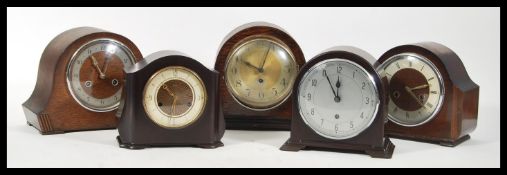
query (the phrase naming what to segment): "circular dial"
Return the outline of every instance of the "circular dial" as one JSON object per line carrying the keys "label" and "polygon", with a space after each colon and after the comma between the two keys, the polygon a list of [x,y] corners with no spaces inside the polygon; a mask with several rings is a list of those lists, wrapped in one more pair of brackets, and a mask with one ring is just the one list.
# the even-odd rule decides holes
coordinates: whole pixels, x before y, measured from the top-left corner
{"label": "circular dial", "polygon": [[298,99],[299,111],[305,123],[317,133],[324,137],[337,140],[347,139],[357,135],[370,126],[376,115],[379,104],[379,100],[377,86],[374,84],[372,76],[363,68],[354,62],[338,58],[323,61],[311,67],[304,75],[298,87]]}
{"label": "circular dial", "polygon": [[187,126],[197,120],[203,112],[207,98],[206,93],[205,85],[197,74],[191,70],[183,67],[175,66],[170,66],[156,72],[148,81],[144,88],[143,103],[144,108],[149,118],[158,125],[167,128],[181,128]]}
{"label": "circular dial", "polygon": [[124,82],[124,78],[123,67],[133,65],[134,59],[132,52],[125,46],[117,41],[109,39],[98,39],[90,42],[78,49],[69,62],[67,70],[67,84],[72,96],[80,105],[89,110],[99,112],[105,112],[113,110],[118,107]]}
{"label": "circular dial", "polygon": [[442,78],[436,67],[429,61],[425,58],[418,55],[405,53],[391,57],[380,66],[379,72],[382,77],[386,77],[389,83],[389,94],[390,98],[388,112],[390,120],[398,124],[405,126],[417,126],[425,123],[431,120],[440,109],[443,98],[444,91]]}
{"label": "circular dial", "polygon": [[290,51],[283,45],[271,39],[259,38],[247,41],[235,48],[229,56],[227,60],[225,75],[226,85],[233,96],[239,103],[248,108],[255,110],[265,110],[273,108],[285,101],[291,93],[292,85],[297,74],[297,65]]}

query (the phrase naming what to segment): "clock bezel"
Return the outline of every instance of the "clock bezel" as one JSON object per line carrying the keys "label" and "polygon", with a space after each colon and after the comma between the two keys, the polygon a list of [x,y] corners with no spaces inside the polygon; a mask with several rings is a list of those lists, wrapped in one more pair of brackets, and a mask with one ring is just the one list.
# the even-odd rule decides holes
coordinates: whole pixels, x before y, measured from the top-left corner
{"label": "clock bezel", "polygon": [[[303,75],[298,84],[297,89],[297,109],[304,123],[316,133],[319,135],[329,139],[336,140],[344,140],[355,137],[360,134],[368,128],[370,127],[378,113],[379,107],[380,105],[379,90],[372,75],[362,66],[357,63],[347,59],[337,57],[335,58],[328,58],[324,60],[318,62],[310,67]],[[375,102],[376,102],[374,111],[367,125],[366,125],[359,131],[353,134],[349,135],[345,137],[333,137],[320,132],[315,129],[310,125],[306,119],[304,114],[302,111],[300,101],[300,97],[299,95],[301,87],[311,72],[321,65],[329,62],[345,62],[353,65],[360,69],[364,73],[367,75],[367,79],[371,82],[368,82],[373,85],[375,98]]]}
{"label": "clock bezel", "polygon": [[[414,124],[409,124],[398,121],[388,112],[388,119],[394,123],[403,126],[410,127],[414,127],[418,126],[423,125],[429,122],[437,116],[441,109],[444,101],[445,95],[445,86],[444,81],[442,75],[436,66],[428,59],[420,54],[408,52],[404,52],[402,53],[396,54],[388,58],[378,67],[378,71],[385,69],[386,67],[387,66],[399,60],[406,59],[408,58],[406,57],[413,57],[423,62],[428,65],[429,65],[432,70],[436,74],[438,82],[440,86],[439,93],[439,100],[437,105],[435,109],[431,114],[430,117],[429,117],[421,122]],[[390,103],[391,99],[390,100],[388,103]],[[390,82],[389,80],[388,83]]]}
{"label": "clock bezel", "polygon": [[285,50],[290,56],[290,58],[296,69],[295,68],[294,74],[292,80],[289,85],[289,87],[293,85],[295,81],[299,67],[297,63],[291,50],[282,42],[278,39],[274,37],[266,35],[261,34],[257,35],[253,35],[245,38],[241,40],[232,47],[231,52],[228,53],[225,64],[224,69],[224,82],[227,88],[227,90],[231,96],[237,103],[246,108],[255,111],[265,111],[270,110],[276,108],[285,102],[291,96],[292,92],[292,88],[289,89],[288,92],[282,100],[277,102],[273,105],[267,105],[270,107],[264,108],[257,108],[250,106],[247,103],[243,102],[234,95],[235,91],[231,86],[228,80],[228,73],[227,71],[231,61],[234,58],[230,57],[236,54],[235,53],[245,45],[259,41],[267,41],[275,44]]}
{"label": "clock bezel", "polygon": [[[71,77],[72,73],[72,66],[74,65],[78,55],[79,55],[85,50],[82,50],[91,46],[96,43],[98,43],[102,44],[102,42],[109,44],[113,43],[118,46],[127,53],[132,64],[131,66],[135,64],[136,62],[134,59],[134,55],[132,51],[124,44],[117,40],[110,38],[97,38],[92,40],[91,40],[80,46],[72,55],[66,67],[66,79],[67,89],[72,97],[76,102],[78,104],[82,107],[88,110],[95,112],[109,112],[114,110],[117,109],[120,103],[120,97],[115,104],[107,107],[101,108],[95,108],[88,106],[81,101],[76,95],[72,87]],[[121,87],[119,91],[120,91],[124,90]]]}

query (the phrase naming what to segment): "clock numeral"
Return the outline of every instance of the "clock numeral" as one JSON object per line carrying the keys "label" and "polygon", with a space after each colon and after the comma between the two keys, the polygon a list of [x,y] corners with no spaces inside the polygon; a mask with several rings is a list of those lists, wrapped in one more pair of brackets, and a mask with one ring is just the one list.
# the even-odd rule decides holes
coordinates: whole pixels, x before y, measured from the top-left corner
{"label": "clock numeral", "polygon": [[76,60],[76,64],[82,64],[82,61],[80,60]]}
{"label": "clock numeral", "polygon": [[274,93],[274,95],[278,95],[277,89],[276,88],[272,88],[272,89]]}
{"label": "clock numeral", "polygon": [[432,77],[427,80],[428,81],[430,81],[434,79],[434,77]]}
{"label": "clock numeral", "polygon": [[365,104],[369,104],[370,102],[370,101],[369,97],[365,97],[366,101],[365,99]]}
{"label": "clock numeral", "polygon": [[233,68],[233,74],[237,74],[237,68]]}
{"label": "clock numeral", "polygon": [[79,78],[79,74],[75,73],[74,75],[73,73],[74,78]]}
{"label": "clock numeral", "polygon": [[432,106],[434,105],[430,103],[426,103],[426,107],[427,106],[430,108],[434,107]]}
{"label": "clock numeral", "polygon": [[431,91],[432,94],[437,94],[437,91]]}
{"label": "clock numeral", "polygon": [[264,98],[264,93],[263,92],[259,92],[258,97],[260,98]]}
{"label": "clock numeral", "polygon": [[123,62],[126,63],[128,62],[128,58],[123,58]]}
{"label": "clock numeral", "polygon": [[318,80],[314,79],[312,81],[312,86],[316,86],[317,85],[317,81]]}
{"label": "clock numeral", "polygon": [[314,115],[314,108],[311,108],[311,110],[310,114],[313,115]]}
{"label": "clock numeral", "polygon": [[339,65],[337,68],[337,73],[341,73],[342,69],[341,65],[340,67]]}
{"label": "clock numeral", "polygon": [[282,84],[285,88],[287,85],[286,79],[284,78],[283,78],[281,84],[282,82]]}
{"label": "clock numeral", "polygon": [[424,66],[423,64],[420,70],[421,72],[423,70]]}
{"label": "clock numeral", "polygon": [[311,94],[309,93],[308,92],[307,97],[308,101],[311,101]]}
{"label": "clock numeral", "polygon": [[400,67],[399,63],[396,63],[397,68],[400,69]]}
{"label": "clock numeral", "polygon": [[350,128],[354,128],[354,126],[353,121],[350,121]]}
{"label": "clock numeral", "polygon": [[336,123],[334,128],[336,133],[338,133],[339,128],[338,127],[338,123],[337,125]]}
{"label": "clock numeral", "polygon": [[408,112],[406,112],[406,118],[409,118],[410,117]]}
{"label": "clock numeral", "polygon": [[366,86],[366,83],[364,82],[362,82],[362,89],[364,90]]}
{"label": "clock numeral", "polygon": [[[353,79],[355,76],[355,70],[353,73]],[[357,70],[356,69],[356,71],[357,71]]]}
{"label": "clock numeral", "polygon": [[101,100],[100,103],[103,104],[104,104],[104,100]]}
{"label": "clock numeral", "polygon": [[100,48],[101,51],[104,51],[105,50],[105,46],[103,44]]}
{"label": "clock numeral", "polygon": [[242,85],[242,84],[241,80],[236,80],[236,85],[235,83],[236,87],[241,87]]}
{"label": "clock numeral", "polygon": [[247,95],[249,98],[251,91],[250,89],[245,89],[247,92],[248,90]]}
{"label": "clock numeral", "polygon": [[321,118],[321,127],[323,125],[324,121],[325,120]]}
{"label": "clock numeral", "polygon": [[178,74],[177,70],[175,69],[173,73],[174,76],[177,76]]}
{"label": "clock numeral", "polygon": [[360,117],[362,120],[364,117],[363,112],[361,112]]}
{"label": "clock numeral", "polygon": [[392,75],[388,73],[384,73],[386,74],[386,76],[392,77]]}
{"label": "clock numeral", "polygon": [[118,96],[114,96],[114,99],[115,101],[118,100]]}
{"label": "clock numeral", "polygon": [[409,67],[412,67],[412,63],[413,62],[409,61]]}
{"label": "clock numeral", "polygon": [[87,50],[87,51],[90,56],[92,54],[92,50],[90,49]]}

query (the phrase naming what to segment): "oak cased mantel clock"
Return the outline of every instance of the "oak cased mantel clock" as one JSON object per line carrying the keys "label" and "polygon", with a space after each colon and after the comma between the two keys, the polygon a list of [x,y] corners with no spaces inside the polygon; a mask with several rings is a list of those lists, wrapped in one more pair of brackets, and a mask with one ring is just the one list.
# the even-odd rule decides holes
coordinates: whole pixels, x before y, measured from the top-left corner
{"label": "oak cased mantel clock", "polygon": [[142,56],[137,47],[128,39],[120,35],[96,28],[88,27],[80,27],[68,30],[55,37],[46,47],[41,57],[35,89],[29,99],[22,104],[27,123],[39,130],[41,134],[53,134],[74,131],[102,129],[111,129],[116,127],[117,123],[115,111],[118,107],[124,83],[123,67],[128,67],[141,60]]}
{"label": "oak cased mantel clock", "polygon": [[387,115],[387,100],[385,84],[373,67],[374,59],[371,55],[357,48],[349,46],[342,46],[329,49],[311,59],[302,68],[295,81],[292,100],[293,108],[293,114],[290,137],[280,149],[286,151],[297,151],[307,148],[341,150],[366,153],[373,157],[384,158],[391,158],[395,146],[384,135],[384,126]]}
{"label": "oak cased mantel clock", "polygon": [[125,94],[117,114],[121,117],[118,127],[119,135],[117,139],[121,148],[138,149],[149,147],[174,146],[195,146],[205,148],[215,148],[223,145],[221,139],[225,130],[225,125],[219,101],[218,86],[219,73],[214,70],[210,70],[197,61],[181,53],[173,51],[160,51],[150,55],[132,67],[125,69],[126,79]]}
{"label": "oak cased mantel clock", "polygon": [[253,22],[241,26],[229,33],[222,43],[216,59],[215,68],[221,75],[220,82],[220,96],[222,96],[223,110],[228,129],[236,129],[273,130],[288,130],[290,127],[290,120],[292,115],[291,98],[292,85],[300,67],[305,63],[304,55],[299,46],[293,38],[278,26],[272,24],[260,22]]}
{"label": "oak cased mantel clock", "polygon": [[389,121],[386,125],[386,134],[394,137],[422,141],[437,143],[444,146],[455,146],[470,138],[469,133],[476,128],[477,122],[479,91],[479,86],[470,79],[461,60],[452,50],[445,46],[434,42],[424,42],[399,46],[389,50],[379,58],[377,68],[381,76],[388,80],[390,101],[389,102]]}

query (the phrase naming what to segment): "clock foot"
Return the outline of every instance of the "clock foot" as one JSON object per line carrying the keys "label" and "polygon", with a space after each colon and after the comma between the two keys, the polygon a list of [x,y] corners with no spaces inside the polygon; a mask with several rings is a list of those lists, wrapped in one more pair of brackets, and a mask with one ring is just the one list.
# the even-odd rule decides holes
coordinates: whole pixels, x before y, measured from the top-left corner
{"label": "clock foot", "polygon": [[196,146],[202,148],[207,149],[212,149],[217,148],[225,145],[220,141],[216,141],[218,142],[215,142],[211,144],[200,144]]}
{"label": "clock foot", "polygon": [[390,140],[390,139],[386,137],[384,140],[384,144],[383,147],[376,147],[365,151],[367,154],[374,158],[387,158],[387,159],[391,158],[394,150],[395,146]]}
{"label": "clock foot", "polygon": [[118,137],[116,138],[120,148],[133,149],[131,150],[143,149],[147,147],[145,146],[138,145],[127,143],[123,143],[120,138],[120,136],[116,136]]}
{"label": "clock foot", "polygon": [[303,145],[294,143],[291,143],[290,139],[286,141],[282,147],[280,147],[280,150],[287,151],[291,151],[295,152],[303,149],[307,146]]}
{"label": "clock foot", "polygon": [[454,147],[464,142],[465,141],[470,139],[470,134],[469,136],[468,134],[456,140],[452,141],[442,141],[438,143],[442,146],[453,147]]}

